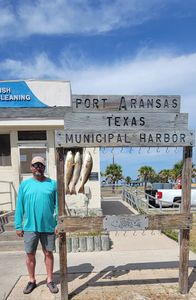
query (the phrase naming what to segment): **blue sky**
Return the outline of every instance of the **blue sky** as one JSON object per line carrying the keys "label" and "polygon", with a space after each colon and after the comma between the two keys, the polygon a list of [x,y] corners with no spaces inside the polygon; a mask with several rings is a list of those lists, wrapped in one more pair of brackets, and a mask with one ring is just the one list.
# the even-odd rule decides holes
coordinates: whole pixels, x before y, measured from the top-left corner
{"label": "blue sky", "polygon": [[[1,79],[44,79],[71,80],[72,94],[158,94],[168,94],[181,95],[181,112],[189,112],[189,129],[196,129],[196,106],[195,102],[196,94],[196,0],[96,0],[38,0],[0,0],[1,21],[0,26],[0,57]],[[151,165],[158,171],[164,168],[169,168],[183,156],[180,149],[159,149],[134,149],[118,149],[101,151],[101,166],[103,170],[108,163],[112,162],[113,152],[115,157],[115,161],[123,166],[124,175],[129,175],[134,179],[137,175],[137,169],[142,165]],[[196,162],[194,149],[194,164]]]}

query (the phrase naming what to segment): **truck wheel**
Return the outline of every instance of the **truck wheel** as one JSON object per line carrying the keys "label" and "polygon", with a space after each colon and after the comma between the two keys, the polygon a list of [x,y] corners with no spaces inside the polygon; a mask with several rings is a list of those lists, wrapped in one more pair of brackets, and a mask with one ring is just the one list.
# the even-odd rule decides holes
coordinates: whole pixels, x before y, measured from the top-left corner
{"label": "truck wheel", "polygon": [[173,204],[173,208],[179,208],[179,207],[181,203],[181,199],[176,200]]}

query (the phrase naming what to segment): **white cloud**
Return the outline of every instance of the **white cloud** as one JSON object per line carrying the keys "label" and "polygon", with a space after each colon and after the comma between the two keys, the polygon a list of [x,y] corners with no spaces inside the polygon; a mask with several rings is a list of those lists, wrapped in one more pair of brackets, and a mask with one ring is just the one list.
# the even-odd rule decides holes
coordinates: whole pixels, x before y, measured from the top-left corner
{"label": "white cloud", "polygon": [[30,36],[34,34],[50,35],[51,34],[73,34],[77,33],[88,34],[97,34],[128,26],[134,26],[145,22],[150,19],[154,19],[158,15],[162,13],[164,7],[168,1],[154,0],[149,1],[143,0],[114,0],[110,1],[102,0],[97,1],[83,0],[51,0],[43,1],[39,0],[35,1],[29,1],[19,0],[10,3],[3,1],[0,8],[1,10],[1,16],[3,16],[3,23],[1,20],[1,26],[0,37],[8,38],[9,37],[14,39],[20,37]]}
{"label": "white cloud", "polygon": [[[182,105],[181,112],[189,112],[189,125],[190,129],[196,129],[196,112],[195,97],[196,75],[196,53],[179,56],[166,53],[160,53],[148,56],[144,53],[139,55],[134,59],[117,62],[112,65],[98,66],[92,64],[85,59],[85,64],[82,56],[77,61],[77,68],[75,68],[74,57],[71,57],[71,51],[68,59],[66,55],[58,57],[54,64],[45,53],[27,59],[23,61],[7,59],[7,60],[0,62],[0,66],[2,74],[8,74],[4,77],[16,79],[21,78],[26,79],[30,78],[43,79],[71,80],[72,93],[77,94],[127,94],[131,95],[138,94],[153,94],[157,95],[166,94],[176,94],[182,96]],[[133,155],[118,151],[118,154],[120,158],[119,163],[123,165],[125,170],[127,170],[126,165],[129,160],[135,175],[138,168],[138,164],[159,165],[165,166],[172,167],[176,160],[181,159],[181,155],[176,155],[175,151],[161,155],[161,161],[158,155],[151,150],[149,154],[146,149],[142,150],[140,155]],[[111,162],[111,157],[106,158],[103,162],[103,167],[106,161]]]}
{"label": "white cloud", "polygon": [[195,114],[196,114],[195,96],[196,76],[196,52],[188,55],[177,56],[166,53],[160,53],[154,56],[140,55],[133,59],[117,62],[112,65],[99,66],[92,64],[82,57],[75,59],[69,55],[63,55],[56,59],[56,63],[52,62],[44,52],[37,56],[26,59],[22,61],[10,59],[1,62],[0,66],[2,74],[10,74],[5,77],[14,78],[18,78],[55,79],[59,79],[71,80],[72,92],[76,94],[127,94],[131,95],[138,94],[165,94],[182,95],[182,112],[189,112],[190,128],[194,129],[196,124]]}

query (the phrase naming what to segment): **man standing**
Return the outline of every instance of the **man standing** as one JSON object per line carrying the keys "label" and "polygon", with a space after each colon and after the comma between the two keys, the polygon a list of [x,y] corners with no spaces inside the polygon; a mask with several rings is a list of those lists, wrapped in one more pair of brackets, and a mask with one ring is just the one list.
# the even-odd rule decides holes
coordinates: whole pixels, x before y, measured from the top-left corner
{"label": "man standing", "polygon": [[[32,159],[31,166],[33,177],[23,181],[20,186],[19,189],[16,207],[15,218],[15,224],[16,234],[20,237],[24,237],[26,256],[26,261],[29,277],[29,281],[23,292],[25,294],[31,293],[36,286],[35,270],[36,260],[36,252],[39,239],[41,243],[44,255],[47,274],[47,286],[52,293],[57,293],[58,289],[55,283],[53,282],[52,277],[54,261],[53,252],[55,248],[55,236],[56,230],[55,228],[57,224],[55,217],[55,209],[57,212],[57,194],[56,181],[44,176],[45,168],[45,161],[43,157],[36,156]],[[24,225],[23,222],[23,216],[24,218]]]}

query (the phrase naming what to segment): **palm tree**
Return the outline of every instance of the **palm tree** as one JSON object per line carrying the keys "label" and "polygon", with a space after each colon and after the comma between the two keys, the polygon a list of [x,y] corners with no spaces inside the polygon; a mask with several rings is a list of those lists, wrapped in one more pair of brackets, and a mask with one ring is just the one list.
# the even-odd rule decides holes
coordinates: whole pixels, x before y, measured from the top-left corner
{"label": "palm tree", "polygon": [[147,181],[152,180],[155,175],[156,174],[154,170],[151,166],[143,166],[138,170],[140,177],[141,178],[142,178],[145,184],[145,189],[146,191]]}
{"label": "palm tree", "polygon": [[183,160],[180,161],[174,164],[173,169],[171,171],[172,178],[176,181],[179,176],[181,177],[182,175],[183,164]]}
{"label": "palm tree", "polygon": [[111,181],[112,185],[112,193],[116,192],[115,191],[115,183],[122,179],[123,179],[122,171],[122,167],[119,165],[115,163],[111,164],[106,167],[105,173],[104,171],[104,176],[105,176],[107,181]]}
{"label": "palm tree", "polygon": [[[178,177],[182,177],[183,161],[182,159],[181,161],[180,161],[175,164],[174,165],[172,170],[171,170],[173,177],[174,180],[176,181]],[[192,178],[195,178],[196,174],[196,171],[195,166],[196,165],[192,164]]]}
{"label": "palm tree", "polygon": [[168,182],[169,178],[170,178],[172,177],[172,173],[170,169],[164,169],[159,172],[159,177],[161,182]]}
{"label": "palm tree", "polygon": [[131,177],[129,176],[128,175],[125,179],[126,184],[129,185],[130,185],[131,181]]}

